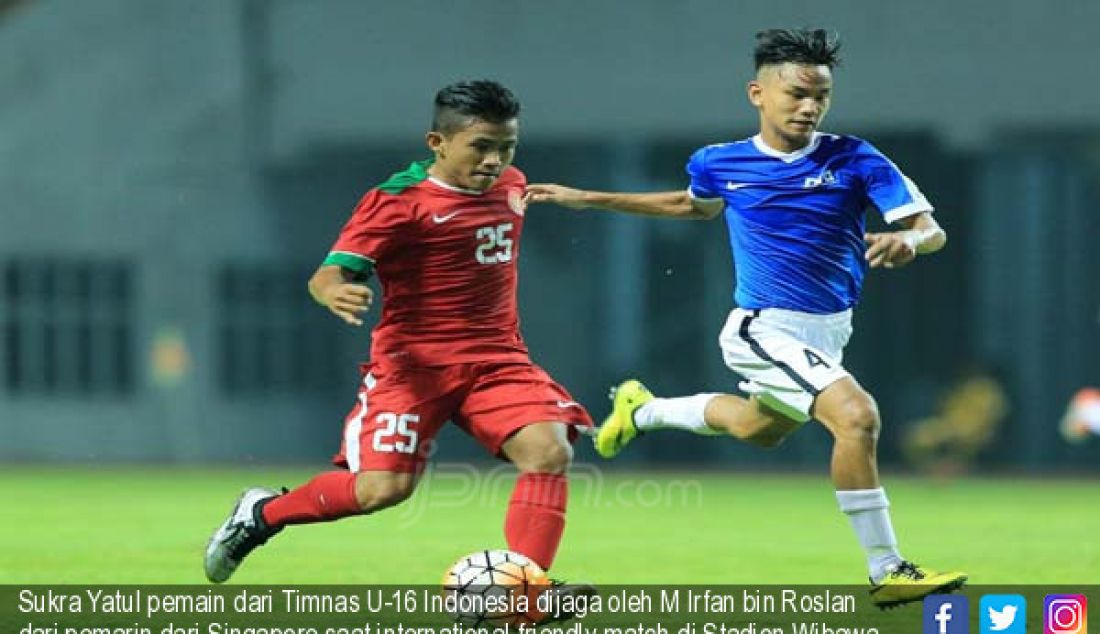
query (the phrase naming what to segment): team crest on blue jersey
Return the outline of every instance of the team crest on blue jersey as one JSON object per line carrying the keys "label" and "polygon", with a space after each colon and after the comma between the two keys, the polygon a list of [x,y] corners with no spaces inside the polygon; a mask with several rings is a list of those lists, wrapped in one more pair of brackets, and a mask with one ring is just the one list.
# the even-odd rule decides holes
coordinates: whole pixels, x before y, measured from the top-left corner
{"label": "team crest on blue jersey", "polygon": [[803,188],[808,189],[835,184],[836,178],[832,171],[826,168],[818,177],[809,177],[805,178]]}

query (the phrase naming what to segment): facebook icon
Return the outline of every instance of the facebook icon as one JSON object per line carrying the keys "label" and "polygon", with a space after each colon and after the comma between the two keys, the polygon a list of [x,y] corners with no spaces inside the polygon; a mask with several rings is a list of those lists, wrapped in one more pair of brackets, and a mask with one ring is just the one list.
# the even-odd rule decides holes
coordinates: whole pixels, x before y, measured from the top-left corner
{"label": "facebook icon", "polygon": [[969,605],[967,597],[955,595],[929,595],[923,601],[923,634],[969,634]]}

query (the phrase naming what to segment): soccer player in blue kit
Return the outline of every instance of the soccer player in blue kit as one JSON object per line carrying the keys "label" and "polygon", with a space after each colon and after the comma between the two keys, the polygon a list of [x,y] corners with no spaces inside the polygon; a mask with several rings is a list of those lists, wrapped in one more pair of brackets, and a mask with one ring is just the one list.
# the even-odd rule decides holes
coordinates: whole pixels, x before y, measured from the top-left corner
{"label": "soccer player in blue kit", "polygon": [[[576,209],[597,208],[665,218],[709,219],[723,213],[728,228],[736,271],[735,305],[719,337],[725,364],[744,379],[739,386],[748,396],[705,394],[676,398],[657,398],[637,380],[627,380],[614,390],[613,409],[596,436],[597,452],[611,458],[640,433],[663,429],[680,429],[702,434],[727,434],[756,445],[773,447],[811,418],[823,424],[835,438],[830,471],[841,511],[847,514],[867,558],[873,602],[886,608],[961,587],[968,577],[960,572],[938,572],[912,564],[900,554],[877,468],[876,447],[881,422],[875,401],[842,366],[842,353],[851,333],[851,317],[867,267],[895,268],[943,248],[947,237],[931,215],[933,208],[912,181],[870,143],[855,137],[817,131],[829,108],[839,43],[827,30],[772,30],[759,33],[754,54],[756,73],[747,86],[748,99],[759,112],[760,132],[751,138],[703,147],[694,153],[687,165],[691,185],[684,192],[624,193],[584,191],[552,184],[529,185],[528,201],[554,203]],[[865,211],[872,206],[898,231],[866,233]]]}

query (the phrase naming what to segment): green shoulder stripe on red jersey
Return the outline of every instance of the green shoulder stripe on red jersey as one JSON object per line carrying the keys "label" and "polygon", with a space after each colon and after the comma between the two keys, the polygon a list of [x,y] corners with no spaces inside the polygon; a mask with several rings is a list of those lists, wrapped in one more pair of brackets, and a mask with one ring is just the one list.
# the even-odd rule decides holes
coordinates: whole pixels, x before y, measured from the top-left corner
{"label": "green shoulder stripe on red jersey", "polygon": [[334,265],[350,271],[354,272],[357,279],[364,279],[368,278],[373,274],[375,263],[370,258],[346,252],[330,252],[323,262],[322,266]]}
{"label": "green shoulder stripe on red jersey", "polygon": [[435,158],[431,158],[421,161],[413,162],[404,170],[393,174],[385,181],[377,186],[376,189],[389,194],[398,194],[408,188],[420,183],[428,178],[427,170],[434,162]]}

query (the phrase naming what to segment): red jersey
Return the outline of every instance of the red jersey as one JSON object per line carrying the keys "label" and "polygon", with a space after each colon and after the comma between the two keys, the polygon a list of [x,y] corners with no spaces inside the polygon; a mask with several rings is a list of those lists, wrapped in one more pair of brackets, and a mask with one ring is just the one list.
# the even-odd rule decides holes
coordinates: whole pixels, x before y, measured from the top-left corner
{"label": "red jersey", "polygon": [[373,265],[382,285],[382,315],[373,332],[371,355],[373,362],[420,366],[435,366],[486,361],[529,361],[528,351],[519,333],[517,306],[517,261],[524,217],[523,197],[527,179],[516,167],[507,168],[489,190],[479,193],[456,188],[426,176],[430,160],[413,164],[363,196],[325,261],[360,273]]}

